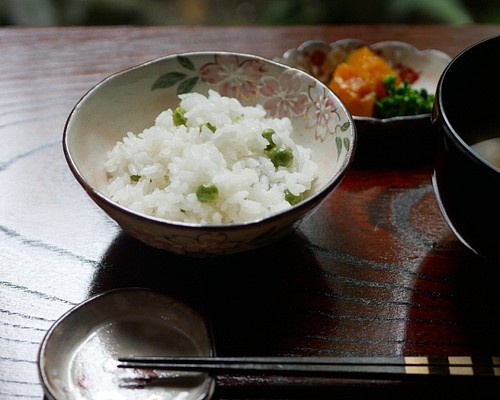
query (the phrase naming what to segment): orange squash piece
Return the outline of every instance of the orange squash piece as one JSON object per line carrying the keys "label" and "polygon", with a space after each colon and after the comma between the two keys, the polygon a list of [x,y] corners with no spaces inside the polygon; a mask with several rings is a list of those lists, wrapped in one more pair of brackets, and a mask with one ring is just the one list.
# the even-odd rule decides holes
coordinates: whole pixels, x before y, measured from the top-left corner
{"label": "orange squash piece", "polygon": [[346,63],[342,63],[336,68],[334,76],[329,85],[330,88],[338,95],[352,115],[361,116],[372,116],[375,102],[375,95],[376,87],[372,80],[368,79],[362,72]]}
{"label": "orange squash piece", "polygon": [[396,85],[400,84],[400,79],[396,71],[385,62],[382,58],[377,55],[368,46],[363,46],[351,52],[345,62],[338,65],[328,86],[340,97],[352,115],[372,117],[376,98],[380,98],[385,97],[386,93],[383,83],[384,79],[390,74],[396,76]]}

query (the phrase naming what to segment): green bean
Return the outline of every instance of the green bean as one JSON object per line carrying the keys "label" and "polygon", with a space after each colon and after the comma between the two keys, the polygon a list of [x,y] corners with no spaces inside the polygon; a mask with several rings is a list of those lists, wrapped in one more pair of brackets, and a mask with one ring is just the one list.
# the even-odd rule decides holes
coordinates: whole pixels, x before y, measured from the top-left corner
{"label": "green bean", "polygon": [[186,125],[187,119],[184,114],[185,114],[185,110],[181,107],[179,106],[173,110],[173,116],[172,114],[174,124],[175,126]]}
{"label": "green bean", "polygon": [[213,203],[217,201],[219,192],[217,187],[215,184],[208,182],[209,183],[204,183],[200,185],[197,189],[196,194],[198,200],[203,203]]}
{"label": "green bean", "polygon": [[294,156],[291,148],[287,147],[286,148],[282,147],[275,147],[268,152],[269,156],[272,162],[276,168],[281,167],[279,166],[285,167],[289,167],[292,165]]}
{"label": "green bean", "polygon": [[287,189],[284,190],[285,199],[291,206],[295,205],[299,203],[304,199],[304,194],[302,193],[297,194],[299,195],[295,195],[292,193]]}
{"label": "green bean", "polygon": [[214,133],[216,132],[216,127],[212,124],[210,122],[206,122],[200,125],[200,131],[204,126],[206,127]]}
{"label": "green bean", "polygon": [[272,139],[272,137],[275,132],[273,129],[267,129],[263,131],[262,135],[269,143],[266,148],[265,151],[269,151],[276,146]]}

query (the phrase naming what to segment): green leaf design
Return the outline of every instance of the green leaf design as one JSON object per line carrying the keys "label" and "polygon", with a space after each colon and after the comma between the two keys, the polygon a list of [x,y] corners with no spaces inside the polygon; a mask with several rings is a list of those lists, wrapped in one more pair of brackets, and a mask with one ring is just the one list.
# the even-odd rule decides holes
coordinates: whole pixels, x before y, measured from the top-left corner
{"label": "green leaf design", "polygon": [[344,132],[348,130],[350,126],[350,122],[348,121],[345,122],[345,123],[341,125],[341,131]]}
{"label": "green leaf design", "polygon": [[171,72],[162,75],[155,81],[151,89],[152,90],[166,88],[170,87],[180,82],[185,79],[187,75],[183,73],[177,72]]}
{"label": "green leaf design", "polygon": [[347,149],[345,150],[349,150],[350,146],[350,139],[346,137],[343,139],[344,147]]}
{"label": "green leaf design", "polygon": [[182,56],[178,56],[177,59],[180,65],[185,68],[190,70],[194,71],[195,69],[194,65],[189,58]]}
{"label": "green leaf design", "polygon": [[342,139],[340,137],[336,137],[335,140],[336,140],[337,152],[337,159],[339,158],[342,151]]}
{"label": "green leaf design", "polygon": [[177,95],[191,92],[198,80],[197,76],[185,80],[180,83],[177,89]]}

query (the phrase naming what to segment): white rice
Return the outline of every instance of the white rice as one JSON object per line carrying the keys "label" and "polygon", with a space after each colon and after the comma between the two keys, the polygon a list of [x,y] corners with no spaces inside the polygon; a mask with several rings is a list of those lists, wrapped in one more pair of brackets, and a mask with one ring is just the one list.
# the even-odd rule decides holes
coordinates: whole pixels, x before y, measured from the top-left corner
{"label": "white rice", "polygon": [[[317,164],[311,160],[310,150],[295,143],[291,137],[293,127],[290,118],[268,118],[262,106],[244,106],[236,99],[222,96],[213,90],[206,96],[198,93],[180,94],[180,105],[185,111],[186,125],[174,126],[171,108],[165,111],[156,118],[155,125],[138,134],[130,132],[109,151],[105,167],[109,177],[107,193],[113,200],[138,212],[165,219],[192,223],[219,224],[242,222],[257,220],[291,207],[284,197],[285,188],[296,196],[310,189],[317,172]],[[277,145],[291,148],[294,156],[291,167],[275,167],[264,151],[269,142],[261,135],[265,129],[274,129],[273,141]],[[202,203],[197,199],[196,192],[199,185],[208,182],[215,184],[219,192],[218,200],[213,204]],[[217,128],[214,132],[205,126],[207,122]]]}

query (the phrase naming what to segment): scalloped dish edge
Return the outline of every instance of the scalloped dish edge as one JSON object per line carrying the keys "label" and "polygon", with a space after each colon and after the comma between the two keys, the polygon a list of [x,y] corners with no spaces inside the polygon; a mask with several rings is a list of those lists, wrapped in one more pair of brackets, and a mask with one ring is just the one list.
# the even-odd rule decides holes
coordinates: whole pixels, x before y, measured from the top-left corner
{"label": "scalloped dish edge", "polygon": [[[361,46],[368,46],[383,57],[392,67],[412,69],[418,77],[413,84],[415,88],[424,88],[434,95],[440,77],[452,58],[444,52],[434,49],[419,49],[407,42],[391,40],[377,42],[370,44],[362,40],[353,38],[348,38],[329,43],[322,40],[312,39],[304,42],[297,47],[289,49],[280,57],[275,57],[274,61],[302,70],[312,75],[323,83],[328,84],[332,74],[338,64],[344,61],[348,53]],[[371,117],[352,116],[357,121],[363,121],[367,123],[387,123],[393,121],[415,120],[423,117],[427,118],[431,115],[427,113],[414,116],[401,116],[382,119]],[[429,65],[429,61],[432,68],[424,69],[423,65]]]}

